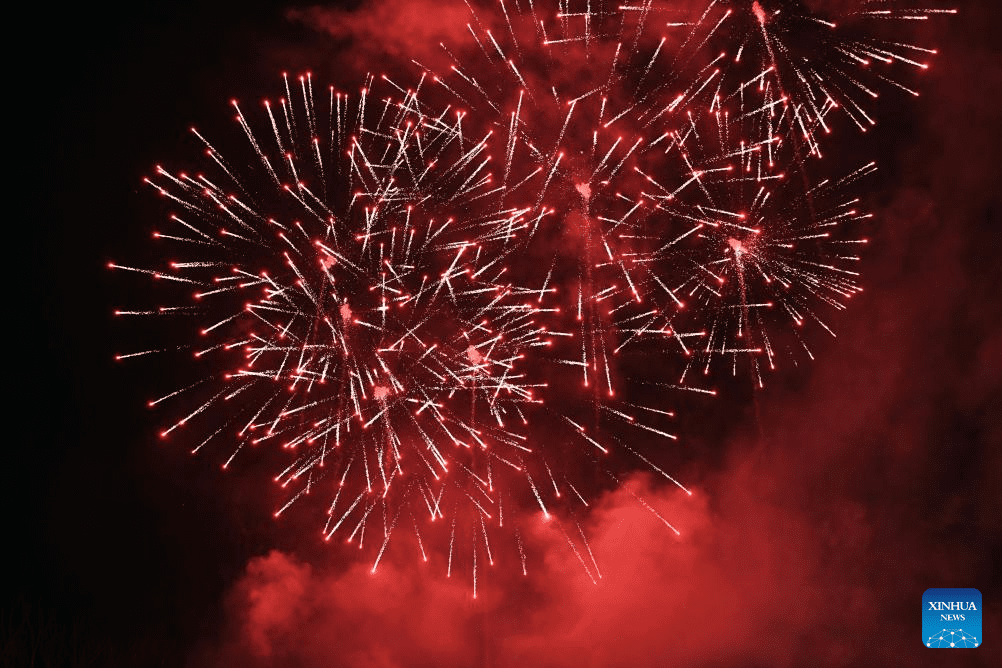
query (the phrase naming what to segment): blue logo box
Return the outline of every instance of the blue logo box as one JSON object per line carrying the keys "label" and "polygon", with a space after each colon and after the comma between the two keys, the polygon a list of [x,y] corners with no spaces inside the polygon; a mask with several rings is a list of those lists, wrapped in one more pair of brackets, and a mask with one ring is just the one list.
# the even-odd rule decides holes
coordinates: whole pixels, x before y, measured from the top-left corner
{"label": "blue logo box", "polygon": [[982,595],[979,590],[971,588],[930,588],[924,592],[922,600],[922,642],[926,647],[951,649],[978,648],[982,643]]}

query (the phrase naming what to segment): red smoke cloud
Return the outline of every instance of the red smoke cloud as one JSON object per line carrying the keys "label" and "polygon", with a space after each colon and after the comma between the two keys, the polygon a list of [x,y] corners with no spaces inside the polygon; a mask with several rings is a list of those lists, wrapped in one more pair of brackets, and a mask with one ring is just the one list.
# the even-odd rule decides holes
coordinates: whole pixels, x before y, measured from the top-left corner
{"label": "red smoke cloud", "polygon": [[[815,440],[797,457],[794,447],[761,446],[742,451],[712,483],[713,498],[650,490],[642,478],[628,484],[683,531],[678,539],[624,489],[605,496],[592,515],[587,530],[602,576],[596,586],[559,535],[543,526],[529,540],[532,551],[545,557],[523,578],[501,567],[484,575],[481,598],[473,601],[468,574],[448,580],[424,563],[386,562],[374,576],[367,564],[357,564],[343,574],[328,573],[277,551],[251,561],[231,597],[232,624],[228,643],[202,657],[210,665],[405,666],[531,665],[536,666],[760,665],[778,666],[916,664],[925,649],[919,644],[917,602],[926,583],[962,580],[972,563],[942,547],[930,547],[909,522],[932,529],[926,520],[846,497],[844,477],[823,458],[818,468],[808,463],[811,453],[826,452]],[[849,441],[840,455],[859,459]],[[814,484],[825,478],[838,480],[828,488]],[[986,636],[1002,629],[985,628]]]}
{"label": "red smoke cloud", "polygon": [[287,15],[290,20],[303,23],[338,40],[348,40],[351,44],[351,60],[356,70],[366,72],[376,63],[384,62],[388,56],[400,63],[410,64],[413,59],[427,66],[439,63],[444,53],[440,44],[454,44],[468,34],[466,25],[470,20],[469,7],[460,0],[417,0],[402,2],[398,0],[377,0],[365,4],[363,11],[353,11],[319,6],[290,10]]}

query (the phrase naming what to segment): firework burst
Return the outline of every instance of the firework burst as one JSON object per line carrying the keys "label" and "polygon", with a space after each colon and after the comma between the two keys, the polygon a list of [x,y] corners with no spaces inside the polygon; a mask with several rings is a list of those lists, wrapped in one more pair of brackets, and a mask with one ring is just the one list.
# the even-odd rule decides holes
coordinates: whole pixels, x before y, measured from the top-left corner
{"label": "firework burst", "polygon": [[185,258],[157,271],[112,264],[113,268],[140,271],[187,290],[195,305],[161,308],[152,312],[118,311],[122,315],[200,314],[210,319],[200,327],[194,357],[212,369],[210,378],[151,402],[188,401],[195,407],[161,433],[166,437],[196,421],[208,436],[193,451],[220,441],[228,449],[224,469],[249,450],[265,448],[281,467],[274,480],[286,492],[276,516],[317,489],[329,497],[324,538],[340,530],[362,542],[369,515],[381,507],[383,548],[397,525],[412,526],[425,553],[416,515],[435,522],[450,512],[480,522],[487,542],[486,521],[499,522],[497,478],[514,476],[531,481],[533,451],[524,432],[525,406],[536,401],[522,361],[527,351],[549,343],[527,291],[505,282],[506,267],[492,245],[515,236],[526,226],[523,210],[497,209],[491,194],[489,135],[471,136],[464,131],[462,111],[428,108],[417,91],[397,90],[388,80],[381,83],[392,95],[376,99],[369,84],[354,98],[330,90],[330,109],[319,115],[310,76],[303,76],[297,101],[286,82],[286,96],[260,110],[266,132],[258,133],[236,102],[232,104],[246,140],[242,158],[227,158],[195,130],[214,171],[191,176],[159,167],[147,182],[175,208],[170,229],[154,236],[185,251]]}
{"label": "firework burst", "polygon": [[[805,167],[778,134],[761,138],[763,129],[774,125],[769,117],[783,115],[774,105],[753,103],[751,112],[743,111],[745,100],[733,112],[720,100],[702,115],[688,115],[680,127],[666,130],[625,185],[633,194],[621,196],[620,214],[606,229],[611,261],[623,264],[634,276],[638,292],[652,305],[633,338],[663,337],[689,360],[679,382],[684,383],[692,367],[700,367],[705,376],[716,363],[726,363],[736,374],[739,359],[749,357],[756,382],[762,386],[762,363],[774,370],[779,352],[813,354],[799,331],[810,322],[833,334],[822,313],[845,308],[846,301],[860,291],[858,249],[866,243],[864,223],[870,219],[854,192],[856,181],[877,168],[872,162],[841,178],[812,182]],[[626,214],[641,210],[631,221]]]}
{"label": "firework burst", "polygon": [[893,0],[862,3],[818,0],[713,0],[678,24],[692,28],[690,38],[720,46],[727,52],[727,72],[742,77],[761,75],[763,87],[771,88],[775,98],[787,98],[792,102],[783,121],[804,143],[802,150],[821,157],[820,137],[832,130],[835,116],[841,114],[863,133],[876,124],[874,101],[882,92],[890,90],[918,97],[914,75],[926,70],[937,50],[917,43],[917,38],[900,36],[900,25],[925,21],[940,15],[957,13],[954,9],[912,6]]}

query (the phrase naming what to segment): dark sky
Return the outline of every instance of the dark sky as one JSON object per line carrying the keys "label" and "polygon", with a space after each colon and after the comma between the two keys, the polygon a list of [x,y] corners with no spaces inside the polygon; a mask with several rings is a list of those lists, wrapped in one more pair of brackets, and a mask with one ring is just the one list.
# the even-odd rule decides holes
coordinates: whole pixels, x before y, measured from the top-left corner
{"label": "dark sky", "polygon": [[[158,161],[195,155],[185,128],[225,121],[229,97],[255,98],[273,89],[281,69],[325,71],[382,49],[391,56],[407,41],[391,32],[385,44],[352,45],[351,36],[372,40],[370,13],[332,37],[287,19],[288,5],[235,3],[145,3],[123,11],[85,6],[34,16],[22,29],[35,36],[8,91],[8,246],[15,260],[7,319],[11,331],[4,496],[9,523],[0,662],[20,662],[35,642],[37,665],[595,665],[988,665],[1002,638],[997,567],[1002,561],[1002,424],[999,409],[1002,351],[999,244],[1002,189],[998,169],[1000,83],[997,9],[991,2],[965,3],[955,18],[937,22],[938,55],[917,100],[896,99],[879,107],[882,123],[867,141],[852,137],[849,149],[877,159],[882,169],[866,198],[877,219],[864,266],[866,291],[838,321],[838,341],[821,347],[818,361],[774,380],[752,400],[747,392],[717,398],[707,416],[732,418],[725,430],[708,424],[689,438],[693,455],[680,474],[698,491],[690,503],[641,476],[634,481],[692,537],[675,541],[621,489],[603,496],[585,526],[606,576],[597,588],[584,576],[573,554],[547,534],[528,538],[547,557],[528,582],[499,578],[482,602],[471,604],[466,589],[391,560],[377,582],[333,552],[319,553],[269,521],[269,505],[221,477],[217,468],[160,444],[144,401],[172,383],[169,364],[121,365],[112,358],[144,333],[113,320],[112,310],[141,291],[103,268],[109,260],[150,257],[147,241],[157,213],[140,181]],[[984,648],[946,658],[919,645],[919,601],[927,587],[977,587],[986,598]]]}

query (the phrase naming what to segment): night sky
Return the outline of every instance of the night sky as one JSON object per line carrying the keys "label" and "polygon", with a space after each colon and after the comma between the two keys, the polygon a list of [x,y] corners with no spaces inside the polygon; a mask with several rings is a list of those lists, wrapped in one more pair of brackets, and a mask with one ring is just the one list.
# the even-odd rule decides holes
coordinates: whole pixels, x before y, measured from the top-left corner
{"label": "night sky", "polygon": [[[687,453],[673,473],[697,492],[691,500],[640,472],[631,481],[684,532],[678,540],[621,488],[604,492],[584,525],[604,576],[596,587],[564,543],[543,532],[527,538],[539,557],[530,576],[486,578],[483,596],[472,602],[468,586],[395,556],[372,578],[369,563],[300,535],[298,521],[273,522],[274,497],[155,437],[162,424],[143,404],[176,383],[170,362],[115,363],[116,352],[142,348],[143,329],[113,319],[113,309],[143,298],[138,285],[104,269],[110,259],[140,263],[157,256],[149,238],[161,212],[142,180],[159,160],[194,160],[199,152],[186,127],[227,128],[230,97],[251,100],[276,92],[282,72],[311,68],[322,85],[336,74],[347,87],[363,61],[417,52],[452,34],[453,3],[418,2],[397,13],[391,0],[376,1],[366,12],[331,16],[302,5],[255,2],[142,3],[125,10],[86,6],[38,12],[21,26],[33,40],[8,87],[7,247],[15,262],[6,317],[9,329],[4,497],[7,521],[0,663],[15,665],[374,666],[639,666],[990,665],[1002,639],[998,566],[1002,561],[1001,264],[1002,186],[998,169],[1000,82],[997,8],[990,2],[962,2],[959,16],[936,21],[929,40],[940,49],[916,99],[890,95],[875,106],[881,123],[866,139],[846,132],[844,149],[880,163],[864,197],[876,217],[864,264],[865,292],[834,320],[839,338],[819,344],[816,362],[772,374],[764,390],[736,389],[691,407],[680,428]],[[963,652],[931,651],[920,646],[920,600],[928,587],[974,587],[984,595],[984,647]],[[439,17],[414,35],[397,16]]]}

